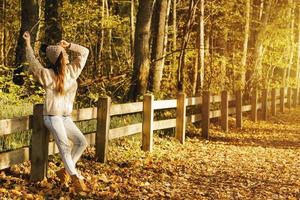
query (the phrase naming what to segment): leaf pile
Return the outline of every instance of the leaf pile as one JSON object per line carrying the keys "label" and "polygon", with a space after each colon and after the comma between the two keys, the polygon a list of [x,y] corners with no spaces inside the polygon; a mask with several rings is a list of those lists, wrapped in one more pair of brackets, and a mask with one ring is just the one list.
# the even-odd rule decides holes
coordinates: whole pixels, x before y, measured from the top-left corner
{"label": "leaf pile", "polygon": [[85,177],[91,192],[75,194],[72,188],[60,185],[54,171],[62,166],[59,156],[49,157],[49,164],[48,179],[37,183],[29,183],[30,169],[30,162],[20,165],[16,165],[0,173],[0,198],[5,199],[104,199],[300,199],[300,109],[295,109],[290,112],[281,114],[268,120],[254,123],[245,119],[242,130],[234,127],[234,119],[230,119],[230,129],[228,133],[223,133],[217,125],[211,125],[210,140],[202,140],[200,134],[201,130],[195,129],[187,133],[187,141],[183,146],[173,138],[155,136],[154,141],[154,152],[147,153],[140,150],[140,136],[134,136],[111,141],[109,152],[109,158],[106,164],[97,163],[94,158],[95,152],[94,148],[87,149],[77,166]]}

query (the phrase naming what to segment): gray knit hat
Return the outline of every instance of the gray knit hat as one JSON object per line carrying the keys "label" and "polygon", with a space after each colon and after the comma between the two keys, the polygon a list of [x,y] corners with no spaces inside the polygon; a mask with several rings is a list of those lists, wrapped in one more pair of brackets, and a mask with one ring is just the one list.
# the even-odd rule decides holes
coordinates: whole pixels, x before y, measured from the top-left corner
{"label": "gray knit hat", "polygon": [[55,64],[61,52],[65,51],[63,47],[58,45],[49,45],[46,49],[46,55],[49,60],[52,64]]}

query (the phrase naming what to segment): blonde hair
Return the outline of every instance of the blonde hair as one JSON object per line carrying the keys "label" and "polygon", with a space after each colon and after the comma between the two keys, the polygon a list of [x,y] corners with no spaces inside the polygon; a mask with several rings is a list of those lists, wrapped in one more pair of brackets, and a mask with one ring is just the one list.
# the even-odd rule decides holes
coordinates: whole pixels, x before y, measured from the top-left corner
{"label": "blonde hair", "polygon": [[56,89],[59,94],[62,95],[64,94],[64,81],[66,65],[63,60],[63,53],[61,52],[55,64],[52,69],[53,69],[56,76],[55,83],[56,81]]}

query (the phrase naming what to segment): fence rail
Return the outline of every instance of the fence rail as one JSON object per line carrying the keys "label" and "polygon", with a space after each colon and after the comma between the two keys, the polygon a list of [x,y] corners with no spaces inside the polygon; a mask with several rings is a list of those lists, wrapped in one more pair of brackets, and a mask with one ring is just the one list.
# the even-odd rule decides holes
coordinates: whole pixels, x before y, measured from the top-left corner
{"label": "fence rail", "polygon": [[[296,107],[300,102],[300,95],[298,89],[286,88],[279,89],[265,90],[259,91],[254,89],[251,95],[251,103],[246,105],[242,104],[242,92],[238,91],[233,95],[229,95],[227,91],[223,91],[220,95],[212,95],[208,92],[204,92],[201,97],[189,97],[188,99],[184,93],[179,93],[176,99],[154,101],[153,95],[145,95],[143,102],[128,103],[120,104],[111,104],[110,97],[103,97],[99,98],[97,107],[74,110],[71,116],[74,121],[83,121],[97,119],[97,128],[96,132],[87,133],[85,136],[90,145],[95,145],[96,149],[96,156],[100,162],[105,162],[107,153],[109,140],[131,135],[138,133],[142,133],[142,149],[150,152],[153,148],[153,131],[170,128],[175,128],[175,136],[181,143],[185,143],[185,135],[186,123],[193,123],[201,121],[202,131],[202,136],[209,139],[209,127],[210,119],[220,117],[221,127],[224,131],[228,131],[228,115],[235,115],[236,119],[236,126],[242,128],[242,112],[250,112],[250,118],[254,121],[258,120],[258,110],[260,110],[260,119],[267,120],[269,114],[276,115],[279,106],[281,113],[287,108]],[[10,134],[17,132],[32,130],[32,142],[30,147],[24,147],[16,150],[0,153],[0,170],[21,163],[30,159],[32,164],[31,170],[31,180],[41,180],[47,175],[48,155],[59,153],[56,144],[52,141],[49,142],[49,134],[43,123],[42,112],[42,105],[35,105],[33,115],[10,119],[0,120],[0,136],[4,137]],[[110,117],[115,116],[128,114],[143,113],[143,122],[110,129]],[[154,121],[154,112],[167,109],[176,109],[176,118]],[[186,110],[188,106],[195,106],[199,105],[193,109],[199,110],[196,114],[188,115]],[[219,109],[211,110],[212,104],[218,105]],[[229,102],[235,102],[231,108]]]}

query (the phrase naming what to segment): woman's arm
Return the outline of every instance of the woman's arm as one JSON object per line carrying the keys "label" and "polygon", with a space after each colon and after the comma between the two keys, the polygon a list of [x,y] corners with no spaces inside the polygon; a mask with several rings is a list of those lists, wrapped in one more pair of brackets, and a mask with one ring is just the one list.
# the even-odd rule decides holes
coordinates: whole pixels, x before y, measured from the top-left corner
{"label": "woman's arm", "polygon": [[23,37],[25,41],[25,46],[26,60],[28,63],[28,71],[32,73],[37,80],[44,86],[51,84],[52,80],[52,78],[50,74],[50,70],[43,67],[36,57],[35,58],[34,52],[31,46],[30,41],[30,36],[29,32],[25,32],[23,35]]}
{"label": "woman's arm", "polygon": [[70,66],[71,73],[73,74],[73,77],[77,79],[79,76],[86,63],[88,57],[89,51],[87,48],[77,44],[67,42],[63,40],[59,43],[62,47],[67,48],[67,46],[70,50],[75,52],[79,54],[75,59],[71,61]]}

